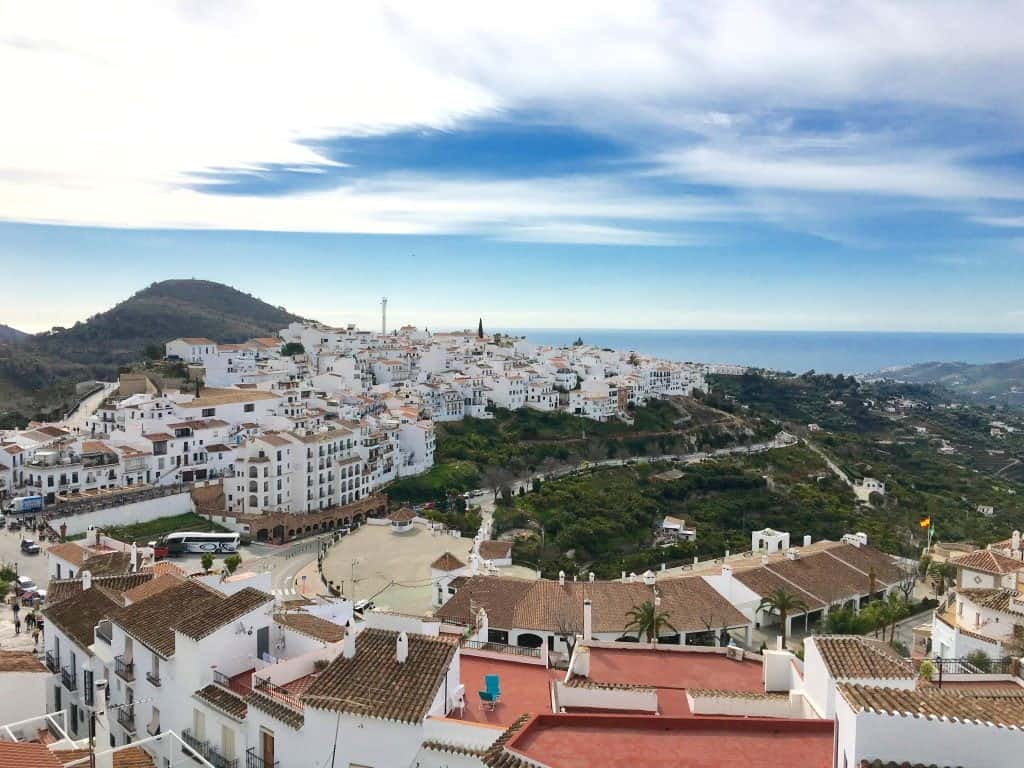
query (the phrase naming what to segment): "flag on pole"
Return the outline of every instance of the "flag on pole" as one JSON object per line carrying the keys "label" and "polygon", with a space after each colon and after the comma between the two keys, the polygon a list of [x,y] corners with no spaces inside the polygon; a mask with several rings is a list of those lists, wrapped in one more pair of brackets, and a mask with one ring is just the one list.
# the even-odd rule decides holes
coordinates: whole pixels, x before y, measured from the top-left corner
{"label": "flag on pole", "polygon": [[924,518],[919,521],[919,526],[922,528],[930,528],[931,524],[930,516]]}

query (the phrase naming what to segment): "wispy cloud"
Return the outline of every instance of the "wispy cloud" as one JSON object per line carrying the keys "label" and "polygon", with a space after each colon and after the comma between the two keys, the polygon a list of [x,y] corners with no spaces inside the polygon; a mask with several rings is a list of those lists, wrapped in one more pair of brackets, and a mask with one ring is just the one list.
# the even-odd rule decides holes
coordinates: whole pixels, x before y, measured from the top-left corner
{"label": "wispy cloud", "polygon": [[397,2],[288,5],[258,1],[225,5],[67,4],[59,14],[39,3],[0,7],[0,70],[18,73],[5,81],[5,119],[0,122],[0,219],[123,227],[219,228],[325,232],[452,233],[550,243],[683,244],[696,242],[692,222],[780,222],[767,195],[786,192],[790,226],[824,233],[820,220],[842,213],[821,194],[857,195],[889,206],[896,197],[963,214],[978,227],[1017,228],[1020,217],[987,211],[988,201],[1015,203],[1024,197],[1020,170],[976,163],[979,154],[1019,150],[1024,103],[1024,51],[1019,41],[1024,5],[942,2],[924,4],[737,2],[676,6],[651,1],[564,4],[530,1],[503,6],[465,1],[428,4]]}

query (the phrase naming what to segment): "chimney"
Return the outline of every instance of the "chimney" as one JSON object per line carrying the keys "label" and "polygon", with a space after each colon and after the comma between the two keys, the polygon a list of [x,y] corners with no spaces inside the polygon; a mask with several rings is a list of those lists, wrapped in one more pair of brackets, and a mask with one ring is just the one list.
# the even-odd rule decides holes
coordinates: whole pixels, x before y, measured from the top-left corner
{"label": "chimney", "polygon": [[409,648],[408,647],[408,637],[405,631],[403,631],[398,634],[396,642],[396,659],[399,664],[404,664],[408,657]]}
{"label": "chimney", "polygon": [[653,586],[656,581],[656,577],[653,571],[647,569],[642,576],[643,583],[648,586]]}
{"label": "chimney", "polygon": [[626,571],[623,570],[621,573],[621,582],[626,583],[627,579],[627,576]]}
{"label": "chimney", "polygon": [[345,659],[354,659],[356,652],[356,647],[355,634],[352,628],[347,628],[343,640],[342,653]]}
{"label": "chimney", "polygon": [[94,735],[96,747],[96,751],[94,764],[96,768],[113,768],[113,753],[110,748],[111,739],[107,708],[105,704],[106,700],[106,687],[109,683],[105,678],[95,677],[93,684],[94,689],[93,700],[98,703],[94,716]]}
{"label": "chimney", "polygon": [[803,536],[803,545],[804,547],[808,547],[812,544],[812,539],[811,535],[808,534]]}
{"label": "chimney", "polygon": [[95,527],[94,531],[95,535],[95,545],[98,546],[100,545],[100,541],[101,533],[99,529]]}
{"label": "chimney", "polygon": [[1014,552],[1020,551],[1021,547],[1021,534],[1019,530],[1014,530],[1012,534],[1012,541],[1011,547]]}
{"label": "chimney", "polygon": [[593,583],[595,580],[595,574],[593,571],[589,572],[589,582]]}
{"label": "chimney", "polygon": [[584,642],[590,642],[592,639],[592,604],[590,598],[584,600],[583,609],[583,638]]}
{"label": "chimney", "polygon": [[559,573],[559,582],[560,586],[564,586],[565,584],[565,572],[560,570]]}
{"label": "chimney", "polygon": [[138,568],[138,550],[137,545],[134,541],[131,546],[130,553],[130,564],[132,572],[137,572]]}
{"label": "chimney", "polygon": [[80,575],[82,582],[82,590],[85,591],[91,589],[91,572],[87,570],[80,571]]}

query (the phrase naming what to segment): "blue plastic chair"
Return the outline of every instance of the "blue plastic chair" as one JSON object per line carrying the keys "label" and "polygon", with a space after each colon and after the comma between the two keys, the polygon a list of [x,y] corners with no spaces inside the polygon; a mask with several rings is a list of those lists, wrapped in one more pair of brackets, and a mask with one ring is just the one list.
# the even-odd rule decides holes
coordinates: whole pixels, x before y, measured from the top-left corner
{"label": "blue plastic chair", "polygon": [[500,682],[498,674],[489,674],[485,676],[485,686],[486,690],[478,691],[478,695],[484,708],[493,710],[500,699]]}

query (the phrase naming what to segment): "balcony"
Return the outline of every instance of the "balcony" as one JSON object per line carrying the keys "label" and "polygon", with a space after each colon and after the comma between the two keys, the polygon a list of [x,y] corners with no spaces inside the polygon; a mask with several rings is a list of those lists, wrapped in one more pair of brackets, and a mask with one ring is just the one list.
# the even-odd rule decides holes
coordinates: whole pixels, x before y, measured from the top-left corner
{"label": "balcony", "polygon": [[75,691],[77,688],[77,676],[75,670],[64,667],[61,671],[61,677],[63,686],[69,691]]}
{"label": "balcony", "polygon": [[256,752],[254,748],[249,748],[246,753],[246,768],[279,768],[280,763],[276,760],[272,763],[267,762],[260,756]]}
{"label": "balcony", "polygon": [[161,679],[159,673],[155,673],[151,671],[146,673],[146,678],[149,683],[157,687],[161,687]]}
{"label": "balcony", "polygon": [[134,682],[134,666],[133,662],[125,659],[123,655],[119,655],[115,657],[115,673],[124,680],[128,682]]}
{"label": "balcony", "polygon": [[196,738],[190,729],[187,728],[182,731],[181,736],[182,740],[187,744],[189,749],[197,754],[211,764],[216,768],[238,768],[239,762],[237,758],[229,759],[219,752],[213,745],[206,741]]}
{"label": "balcony", "polygon": [[51,673],[57,674],[60,670],[59,657],[50,651],[45,651],[45,664]]}
{"label": "balcony", "polygon": [[134,706],[127,706],[118,708],[117,713],[117,721],[124,730],[130,734],[135,734]]}

